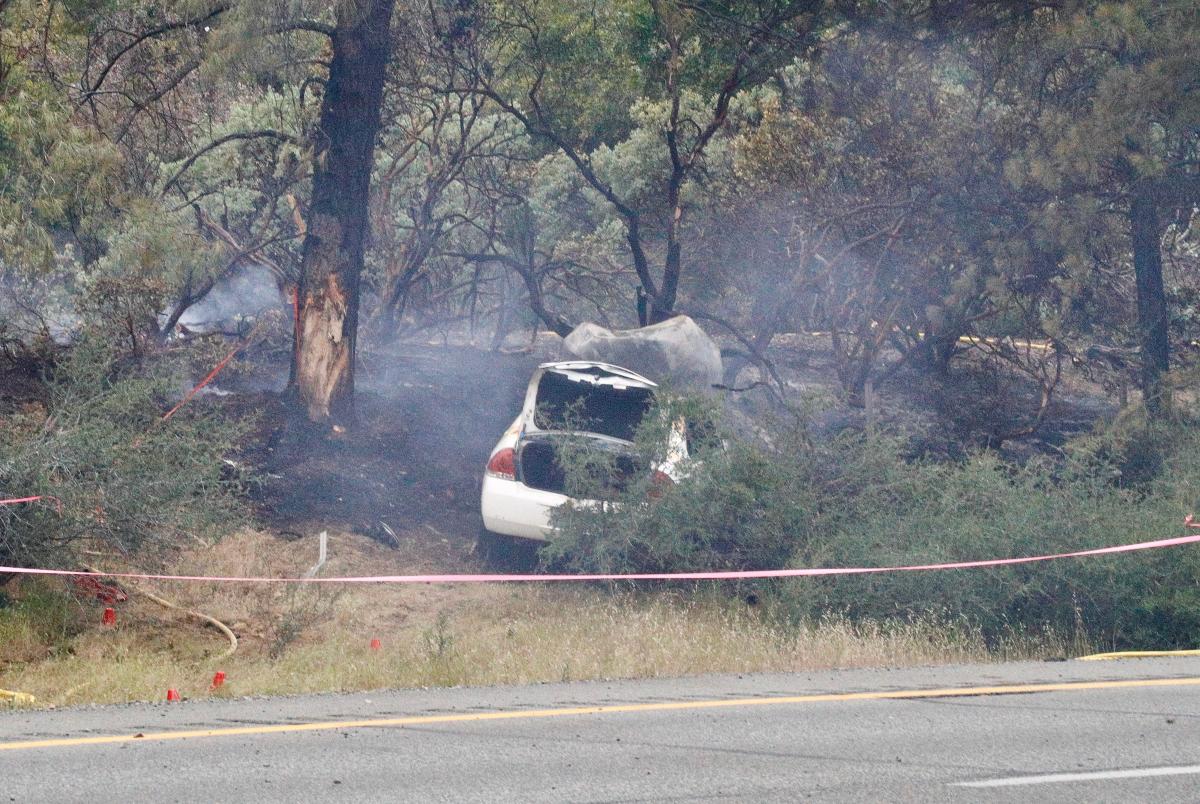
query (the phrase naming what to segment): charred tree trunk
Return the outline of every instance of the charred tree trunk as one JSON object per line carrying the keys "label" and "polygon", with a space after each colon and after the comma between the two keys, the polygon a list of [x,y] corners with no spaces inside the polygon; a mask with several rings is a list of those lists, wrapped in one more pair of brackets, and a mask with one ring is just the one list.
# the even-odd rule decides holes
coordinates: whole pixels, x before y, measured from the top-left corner
{"label": "charred tree trunk", "polygon": [[299,297],[298,343],[293,374],[298,401],[311,421],[347,421],[353,419],[354,374],[360,283],[368,221],[368,202],[376,136],[379,127],[385,68],[390,55],[390,22],[395,0],[362,0],[340,5],[337,25],[332,34],[332,60],[322,103],[314,159],[313,194],[304,242]]}
{"label": "charred tree trunk", "polygon": [[1168,314],[1163,282],[1161,252],[1161,232],[1157,207],[1154,199],[1148,195],[1140,194],[1131,200],[1130,213],[1131,232],[1136,284],[1137,317],[1142,363],[1141,384],[1146,407],[1150,414],[1156,416],[1164,412],[1170,404],[1162,377],[1169,369],[1169,351]]}

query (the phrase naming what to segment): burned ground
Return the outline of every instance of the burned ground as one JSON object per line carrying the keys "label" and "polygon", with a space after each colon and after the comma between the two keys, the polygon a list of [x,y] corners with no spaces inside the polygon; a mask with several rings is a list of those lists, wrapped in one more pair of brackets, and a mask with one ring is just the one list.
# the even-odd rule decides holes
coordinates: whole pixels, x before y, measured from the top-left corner
{"label": "burned ground", "polygon": [[[398,342],[385,349],[370,350],[361,361],[358,383],[358,426],[341,435],[289,427],[281,391],[286,379],[275,364],[251,360],[217,382],[228,395],[212,395],[194,404],[218,404],[253,418],[254,426],[239,457],[250,468],[252,500],[260,522],[286,537],[329,529],[353,530],[392,547],[411,542],[452,562],[470,555],[479,526],[478,493],[482,470],[492,446],[519,410],[532,370],[553,355],[553,346],[533,352],[504,353],[463,345]],[[901,371],[880,388],[876,416],[881,426],[907,430],[918,453],[953,458],[986,445],[996,429],[1014,429],[1022,412],[1036,407],[1036,389],[1014,376],[1005,383],[987,382],[966,363],[951,376],[942,379]],[[1117,406],[1096,386],[1070,375],[1058,391],[1045,422],[1031,437],[1003,442],[1001,452],[1012,459],[1053,451],[1062,441],[1114,413]],[[770,354],[794,395],[836,398],[835,373],[826,341],[808,336],[787,336]],[[44,404],[45,390],[37,371],[9,365],[0,375],[0,411]],[[866,425],[864,410],[831,404],[811,418],[812,431],[819,437]],[[746,420],[756,419],[770,408],[763,389],[733,395]],[[751,384],[752,370],[737,382]]]}
{"label": "burned ground", "polygon": [[[371,352],[362,362],[359,375],[358,426],[341,435],[288,428],[279,393],[259,391],[225,396],[223,404],[258,415],[257,429],[243,456],[256,478],[252,496],[261,520],[279,533],[309,535],[327,527],[361,532],[386,545],[422,546],[421,553],[448,566],[468,560],[479,528],[478,493],[482,469],[492,446],[519,410],[530,375],[549,353],[504,353],[467,346],[407,342]],[[920,454],[956,458],[987,444],[990,431],[1020,423],[998,419],[993,394],[1003,392],[1008,410],[1035,407],[1036,391],[1016,378],[999,390],[981,385],[967,366],[941,381],[911,372],[900,372],[879,390],[879,425],[906,430]],[[1114,406],[1094,388],[1075,378],[1063,384],[1044,424],[1032,437],[1005,443],[1001,448],[1015,460],[1030,453],[1053,452],[1056,445],[1113,412]],[[795,393],[834,398],[836,392],[827,344],[809,338],[772,350],[778,368]],[[834,404],[812,418],[818,436],[865,425],[864,411]],[[767,407],[765,391],[737,395],[739,408],[754,418]],[[262,374],[252,371],[237,382],[250,388],[268,385]]]}
{"label": "burned ground", "polygon": [[277,393],[259,392],[231,404],[258,413],[257,437],[244,455],[257,479],[253,496],[263,520],[278,530],[304,533],[331,526],[364,533],[386,544],[412,538],[431,541],[435,547],[444,540],[454,555],[471,550],[478,527],[478,492],[482,469],[492,446],[517,413],[529,378],[540,359],[526,354],[503,354],[466,347],[405,344],[369,356],[359,375],[358,426],[341,435],[328,432],[299,431],[287,427],[284,405]]}

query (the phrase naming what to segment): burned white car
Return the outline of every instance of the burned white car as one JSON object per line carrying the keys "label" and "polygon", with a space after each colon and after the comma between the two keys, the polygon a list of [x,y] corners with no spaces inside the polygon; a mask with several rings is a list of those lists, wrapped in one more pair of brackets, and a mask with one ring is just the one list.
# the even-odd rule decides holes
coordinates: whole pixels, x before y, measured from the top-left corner
{"label": "burned white car", "polygon": [[545,542],[552,532],[551,511],[571,499],[566,492],[566,475],[559,461],[559,451],[566,439],[587,439],[588,445],[614,453],[612,477],[608,481],[618,490],[631,474],[648,472],[656,486],[677,482],[688,451],[682,425],[670,428],[665,452],[666,459],[649,466],[640,465],[633,451],[633,440],[638,427],[655,402],[656,383],[632,371],[603,362],[573,361],[541,364],[530,381],[521,412],[491,452],[482,484],[481,505],[485,539],[497,535]]}

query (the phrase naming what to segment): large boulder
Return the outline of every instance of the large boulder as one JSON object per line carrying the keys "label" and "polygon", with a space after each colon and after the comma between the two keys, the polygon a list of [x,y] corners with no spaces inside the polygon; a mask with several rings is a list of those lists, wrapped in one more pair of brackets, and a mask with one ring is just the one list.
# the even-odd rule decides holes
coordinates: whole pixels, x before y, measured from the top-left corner
{"label": "large boulder", "polygon": [[657,324],[637,329],[613,331],[593,323],[584,323],[575,328],[564,340],[565,351],[576,358],[609,363],[633,370],[652,380],[679,388],[708,388],[722,381],[722,364],[718,345],[689,317],[680,315]]}

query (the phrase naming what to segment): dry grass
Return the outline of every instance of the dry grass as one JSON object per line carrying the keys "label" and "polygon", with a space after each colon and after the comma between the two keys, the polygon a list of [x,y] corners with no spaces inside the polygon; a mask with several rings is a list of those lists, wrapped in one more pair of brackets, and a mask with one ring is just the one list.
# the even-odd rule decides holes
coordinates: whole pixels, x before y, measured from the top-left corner
{"label": "dry grass", "polygon": [[[837,618],[786,627],[757,608],[704,592],[688,595],[678,591],[618,592],[595,587],[509,586],[360,587],[347,590],[199,585],[182,590],[155,586],[155,591],[224,620],[238,632],[243,644],[232,658],[216,661],[226,644],[218,633],[136,596],[122,608],[116,629],[93,628],[72,636],[65,632],[37,657],[30,655],[37,631],[7,619],[10,628],[24,628],[20,653],[0,642],[0,687],[32,694],[45,706],[163,699],[168,687],[188,697],[282,694],[423,686],[517,684],[550,681],[879,666],[899,666],[1041,657],[1078,652],[1078,647],[1047,637],[1018,638],[1000,650],[989,649],[972,629],[927,618],[901,622],[854,624]],[[207,573],[282,574],[300,569],[314,552],[312,538],[288,545],[258,534],[244,534],[184,559],[178,570],[204,568]],[[332,541],[329,574],[397,571],[396,562],[424,564],[418,555],[401,556],[360,538],[344,534]],[[208,689],[214,671],[225,670],[228,680],[218,692]],[[98,624],[100,607],[93,603],[85,614]],[[381,650],[369,649],[372,637],[381,640]],[[6,619],[0,615],[0,639]]]}

